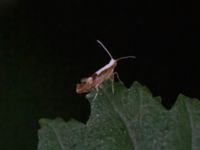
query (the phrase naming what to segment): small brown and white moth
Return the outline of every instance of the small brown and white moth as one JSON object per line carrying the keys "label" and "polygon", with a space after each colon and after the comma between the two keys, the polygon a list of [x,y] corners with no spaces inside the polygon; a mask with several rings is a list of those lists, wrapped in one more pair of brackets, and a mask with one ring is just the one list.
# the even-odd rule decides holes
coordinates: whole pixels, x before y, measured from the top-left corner
{"label": "small brown and white moth", "polygon": [[[83,93],[87,93],[94,89],[96,89],[98,94],[98,91],[104,81],[109,80],[114,81],[114,77],[116,74],[119,79],[119,77],[116,71],[115,73],[114,70],[116,68],[117,64],[118,61],[124,59],[131,58],[135,58],[135,56],[128,56],[122,57],[115,59],[112,56],[105,46],[98,40],[96,41],[100,44],[110,57],[110,59],[111,59],[109,63],[98,70],[93,74],[90,77],[84,78],[81,80],[81,83],[78,83],[76,86],[76,93],[79,94]],[[113,91],[114,93],[114,89],[113,87]]]}

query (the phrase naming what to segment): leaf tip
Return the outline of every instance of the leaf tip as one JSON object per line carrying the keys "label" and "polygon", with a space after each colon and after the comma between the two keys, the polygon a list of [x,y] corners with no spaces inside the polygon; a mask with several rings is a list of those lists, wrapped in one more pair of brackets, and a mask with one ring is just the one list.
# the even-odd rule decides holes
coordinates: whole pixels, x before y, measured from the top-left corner
{"label": "leaf tip", "polygon": [[38,120],[40,126],[43,127],[47,125],[51,120],[50,119],[42,118],[40,120],[39,118],[39,122]]}
{"label": "leaf tip", "polygon": [[142,90],[147,92],[152,95],[152,93],[148,87],[144,85],[143,85],[137,81],[134,81],[131,87],[134,88],[138,89],[136,88],[142,89]]}

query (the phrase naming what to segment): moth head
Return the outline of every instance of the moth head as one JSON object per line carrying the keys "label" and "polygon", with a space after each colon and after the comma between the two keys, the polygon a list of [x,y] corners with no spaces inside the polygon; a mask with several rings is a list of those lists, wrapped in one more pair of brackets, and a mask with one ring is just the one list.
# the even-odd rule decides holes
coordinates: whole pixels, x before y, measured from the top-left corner
{"label": "moth head", "polygon": [[81,83],[77,84],[76,87],[76,93],[81,94],[82,93],[86,93],[90,91],[92,87],[93,82],[93,78],[91,77],[87,77],[89,78],[85,78],[81,80]]}

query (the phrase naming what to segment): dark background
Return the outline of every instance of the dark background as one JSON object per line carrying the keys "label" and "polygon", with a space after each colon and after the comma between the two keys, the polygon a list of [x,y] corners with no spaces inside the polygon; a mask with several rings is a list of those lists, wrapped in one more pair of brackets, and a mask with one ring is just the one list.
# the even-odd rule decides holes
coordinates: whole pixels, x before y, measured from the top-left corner
{"label": "dark background", "polygon": [[70,0],[44,1],[34,0],[25,1],[21,0],[4,0],[0,2],[0,150],[35,150],[37,146],[37,131],[39,128],[38,120],[41,118],[54,118],[58,116],[66,119],[75,118],[86,123],[90,110],[89,102],[83,96],[75,94],[75,85],[83,77],[87,77],[108,62],[109,58],[102,48],[94,41],[97,39],[101,40],[107,47],[115,58],[128,55],[135,55],[138,59],[121,61],[117,67],[117,71],[122,79],[128,87],[136,80],[150,88],[154,96],[162,96],[164,106],[169,109],[173,104],[177,96],[180,92],[188,96],[193,97],[200,98],[199,86],[200,82],[199,51],[200,46],[199,41],[199,9],[198,4],[193,1],[189,1],[185,3],[179,0],[156,1],[152,0],[136,1],[92,1]]}

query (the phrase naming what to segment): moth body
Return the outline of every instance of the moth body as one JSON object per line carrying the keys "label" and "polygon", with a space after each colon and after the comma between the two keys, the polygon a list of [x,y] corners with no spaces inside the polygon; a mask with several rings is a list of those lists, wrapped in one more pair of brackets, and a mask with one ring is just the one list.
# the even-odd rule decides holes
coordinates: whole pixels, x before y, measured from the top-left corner
{"label": "moth body", "polygon": [[98,70],[93,74],[89,77],[82,79],[81,82],[76,85],[76,93],[80,94],[83,93],[87,93],[94,89],[96,89],[98,92],[99,87],[101,86],[103,82],[107,80],[111,80],[114,81],[114,71],[117,65],[117,62],[122,59],[130,58],[134,58],[136,57],[132,56],[121,57],[115,60],[106,48],[101,42],[97,40],[97,41],[104,49],[107,52],[111,59],[108,64],[104,66]]}

